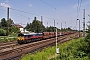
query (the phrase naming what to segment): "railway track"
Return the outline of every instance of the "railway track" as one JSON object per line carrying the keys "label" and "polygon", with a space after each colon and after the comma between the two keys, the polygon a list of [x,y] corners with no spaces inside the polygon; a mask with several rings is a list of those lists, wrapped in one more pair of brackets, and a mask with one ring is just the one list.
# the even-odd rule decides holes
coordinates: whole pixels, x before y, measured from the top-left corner
{"label": "railway track", "polygon": [[10,44],[16,43],[18,41],[12,41],[10,42],[5,43],[4,41],[4,43],[0,43],[0,46]]}
{"label": "railway track", "polygon": [[9,48],[20,44],[17,43],[17,41],[11,41],[13,42],[1,43],[0,44],[0,50],[3,49]]}
{"label": "railway track", "polygon": [[[0,50],[0,60],[13,60],[11,59],[15,60],[19,60],[19,59],[22,54],[26,54],[30,52],[31,53],[35,51],[43,49],[43,48],[48,46],[55,45],[55,38],[53,38],[49,39],[40,41],[27,44],[19,45],[17,45],[13,48],[8,48]],[[62,37],[64,36],[58,37],[58,42],[62,43],[63,42],[67,41],[71,39],[70,36],[70,35],[66,36]],[[74,35],[73,33],[72,35]],[[77,36],[76,34],[75,36]]]}

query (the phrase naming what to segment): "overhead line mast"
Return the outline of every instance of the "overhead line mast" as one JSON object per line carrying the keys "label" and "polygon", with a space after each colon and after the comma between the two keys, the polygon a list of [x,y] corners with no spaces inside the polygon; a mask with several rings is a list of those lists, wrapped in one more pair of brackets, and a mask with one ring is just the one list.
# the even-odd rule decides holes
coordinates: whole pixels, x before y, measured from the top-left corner
{"label": "overhead line mast", "polygon": [[85,36],[85,10],[84,8],[83,15],[83,36]]}
{"label": "overhead line mast", "polygon": [[7,28],[7,35],[9,35],[9,6],[7,9],[7,25],[8,23]]}
{"label": "overhead line mast", "polygon": [[41,15],[41,32],[43,32],[43,19]]}

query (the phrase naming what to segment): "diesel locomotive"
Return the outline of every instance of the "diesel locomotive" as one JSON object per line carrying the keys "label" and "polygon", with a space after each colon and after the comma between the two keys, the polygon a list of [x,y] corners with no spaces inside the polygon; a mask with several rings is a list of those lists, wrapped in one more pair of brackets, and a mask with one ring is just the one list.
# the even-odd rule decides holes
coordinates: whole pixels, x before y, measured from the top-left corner
{"label": "diesel locomotive", "polygon": [[[45,32],[41,33],[29,33],[27,34],[23,33],[19,33],[18,36],[18,40],[17,41],[19,44],[31,42],[34,42],[47,39],[50,38],[56,37],[56,33],[54,32]],[[59,32],[58,31],[57,36],[61,36],[66,35],[73,33],[74,32]]]}

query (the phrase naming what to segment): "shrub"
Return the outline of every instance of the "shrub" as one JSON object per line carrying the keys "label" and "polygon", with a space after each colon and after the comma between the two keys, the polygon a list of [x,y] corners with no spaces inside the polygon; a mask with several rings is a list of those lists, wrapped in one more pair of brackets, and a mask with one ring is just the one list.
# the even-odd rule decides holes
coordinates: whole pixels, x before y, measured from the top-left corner
{"label": "shrub", "polygon": [[0,36],[5,36],[6,34],[6,30],[0,28]]}

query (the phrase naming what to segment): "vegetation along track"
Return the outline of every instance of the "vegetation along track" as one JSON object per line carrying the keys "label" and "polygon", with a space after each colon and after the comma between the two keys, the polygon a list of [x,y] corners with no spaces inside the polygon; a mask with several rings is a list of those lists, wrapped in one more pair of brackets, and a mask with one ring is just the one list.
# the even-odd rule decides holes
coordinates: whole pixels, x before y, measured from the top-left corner
{"label": "vegetation along track", "polygon": [[[53,45],[54,44],[55,46],[55,38],[51,38],[53,39],[49,39],[40,41],[27,44],[20,45],[16,46],[13,48],[7,48],[6,50],[0,51],[0,60],[4,60],[2,59],[7,60],[14,59],[18,60],[18,57],[19,59],[21,55],[24,54],[31,52],[31,53],[39,49],[41,49],[49,45]],[[71,34],[71,35],[63,36],[58,38],[58,42],[62,43],[59,41],[65,42],[63,41],[70,40],[70,36],[73,35],[74,37],[74,35],[77,36],[76,34]],[[68,39],[68,37],[69,37],[69,38]]]}

